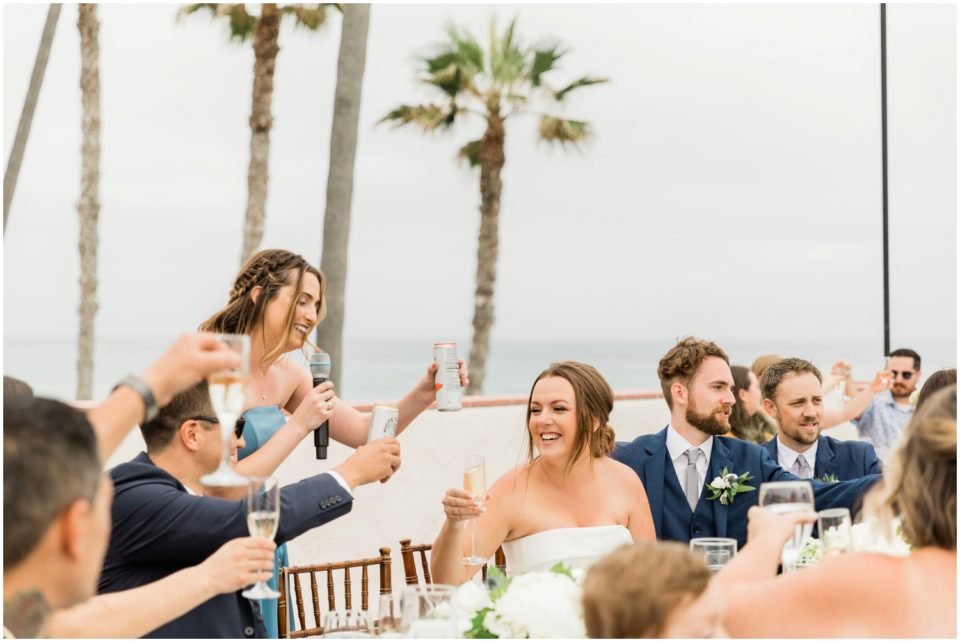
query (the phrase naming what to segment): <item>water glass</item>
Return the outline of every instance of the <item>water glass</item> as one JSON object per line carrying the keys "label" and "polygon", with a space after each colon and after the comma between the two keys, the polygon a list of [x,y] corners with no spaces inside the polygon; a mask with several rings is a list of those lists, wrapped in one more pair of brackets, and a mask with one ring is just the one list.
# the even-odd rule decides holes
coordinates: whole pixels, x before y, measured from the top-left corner
{"label": "water glass", "polygon": [[332,610],[325,613],[321,637],[328,638],[370,638],[374,637],[367,614],[363,611],[349,610]]}
{"label": "water glass", "polygon": [[834,508],[818,512],[818,528],[824,557],[849,552],[852,547],[852,521],[850,511],[846,508]]}
{"label": "water glass", "polygon": [[712,572],[717,572],[736,555],[737,549],[737,540],[729,538],[695,538],[690,541],[690,550],[704,558],[708,568]]}
{"label": "water glass", "polygon": [[[766,510],[779,514],[785,514],[795,512],[806,512],[814,510],[814,497],[812,487],[809,481],[783,481],[762,483],[759,492],[759,505]],[[781,558],[783,569],[785,573],[794,571],[797,559],[807,539],[812,532],[813,524],[797,524],[795,531],[795,535],[785,543]]]}
{"label": "water glass", "polygon": [[441,584],[406,586],[402,594],[401,607],[402,612],[401,629],[405,638],[461,638],[463,632],[459,630],[458,618],[453,599],[457,587]]}
{"label": "water glass", "polygon": [[377,637],[391,637],[395,638],[402,637],[401,630],[401,613],[399,601],[391,593],[380,595],[378,606],[378,615],[375,625],[375,630],[374,632]]}

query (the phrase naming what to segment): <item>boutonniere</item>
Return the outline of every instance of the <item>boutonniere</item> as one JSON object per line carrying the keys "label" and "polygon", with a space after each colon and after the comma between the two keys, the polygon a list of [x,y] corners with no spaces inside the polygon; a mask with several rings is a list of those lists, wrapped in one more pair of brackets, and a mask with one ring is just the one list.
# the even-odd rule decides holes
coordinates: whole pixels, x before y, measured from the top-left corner
{"label": "boutonniere", "polygon": [[707,498],[710,500],[720,499],[721,504],[726,505],[731,504],[734,498],[738,493],[755,490],[755,487],[750,486],[745,483],[753,478],[749,472],[739,475],[735,473],[730,473],[725,466],[720,475],[714,479],[711,483],[706,484],[706,488],[714,493]]}
{"label": "boutonniere", "polygon": [[835,473],[826,473],[814,479],[818,482],[828,484],[832,483],[836,483],[840,481]]}

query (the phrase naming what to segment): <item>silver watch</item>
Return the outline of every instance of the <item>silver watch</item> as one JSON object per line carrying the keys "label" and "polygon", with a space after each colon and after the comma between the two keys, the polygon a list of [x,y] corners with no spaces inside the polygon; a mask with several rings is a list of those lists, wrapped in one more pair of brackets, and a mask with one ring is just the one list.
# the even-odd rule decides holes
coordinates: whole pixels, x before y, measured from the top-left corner
{"label": "silver watch", "polygon": [[122,386],[127,386],[134,390],[142,399],[144,406],[144,417],[140,425],[148,422],[155,418],[159,412],[159,408],[155,397],[148,384],[135,374],[129,374],[122,379],[114,388],[114,390]]}

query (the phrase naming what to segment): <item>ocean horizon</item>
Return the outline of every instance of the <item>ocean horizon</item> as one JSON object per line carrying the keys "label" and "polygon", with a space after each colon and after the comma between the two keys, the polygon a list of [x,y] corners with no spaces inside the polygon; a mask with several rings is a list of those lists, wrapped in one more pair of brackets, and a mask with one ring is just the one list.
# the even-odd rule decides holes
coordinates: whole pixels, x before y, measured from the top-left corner
{"label": "ocean horizon", "polygon": [[[552,362],[569,359],[591,364],[601,372],[615,390],[659,389],[656,371],[658,360],[672,344],[670,339],[621,341],[572,339],[568,340],[493,340],[488,358],[484,395],[527,395],[534,378]],[[344,348],[342,381],[336,382],[338,396],[348,401],[391,401],[404,396],[421,377],[432,358],[432,339],[346,338]],[[27,381],[39,395],[62,399],[76,398],[76,336],[4,336],[3,373]],[[808,359],[827,372],[835,359],[844,358],[853,363],[855,379],[869,379],[883,364],[882,341],[717,340],[734,364],[749,366],[758,355],[771,353]],[[94,399],[104,398],[124,374],[141,371],[169,346],[177,335],[140,337],[99,336],[95,343],[94,376]],[[893,344],[893,348],[907,346],[917,350],[923,359],[922,370],[926,376],[940,368],[957,367],[957,341],[927,340]],[[461,358],[468,359],[469,341],[458,341]],[[300,353],[292,352],[286,357],[306,364]]]}

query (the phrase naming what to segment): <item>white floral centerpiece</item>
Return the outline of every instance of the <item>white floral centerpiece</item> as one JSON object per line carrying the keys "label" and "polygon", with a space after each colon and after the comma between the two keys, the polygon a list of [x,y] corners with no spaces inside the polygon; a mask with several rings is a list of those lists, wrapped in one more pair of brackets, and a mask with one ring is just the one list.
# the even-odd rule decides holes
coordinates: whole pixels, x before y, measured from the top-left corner
{"label": "white floral centerpiece", "polygon": [[[911,553],[912,548],[905,539],[898,519],[894,519],[891,529],[894,535],[892,539],[888,538],[874,518],[869,518],[863,522],[853,525],[850,532],[850,540],[849,544],[854,551],[881,553],[897,557],[905,557]],[[797,567],[813,566],[823,558],[823,541],[808,536],[798,556]],[[829,543],[831,539],[841,537],[834,526],[823,535]]]}
{"label": "white floral centerpiece", "polygon": [[534,638],[585,638],[585,627],[583,621],[581,595],[582,572],[574,572],[558,563],[547,572],[533,572],[509,578],[495,568],[491,569],[487,583],[489,588],[474,582],[468,582],[459,587],[454,598],[458,611],[464,616],[461,625],[465,638],[484,639],[507,638],[521,639]]}

